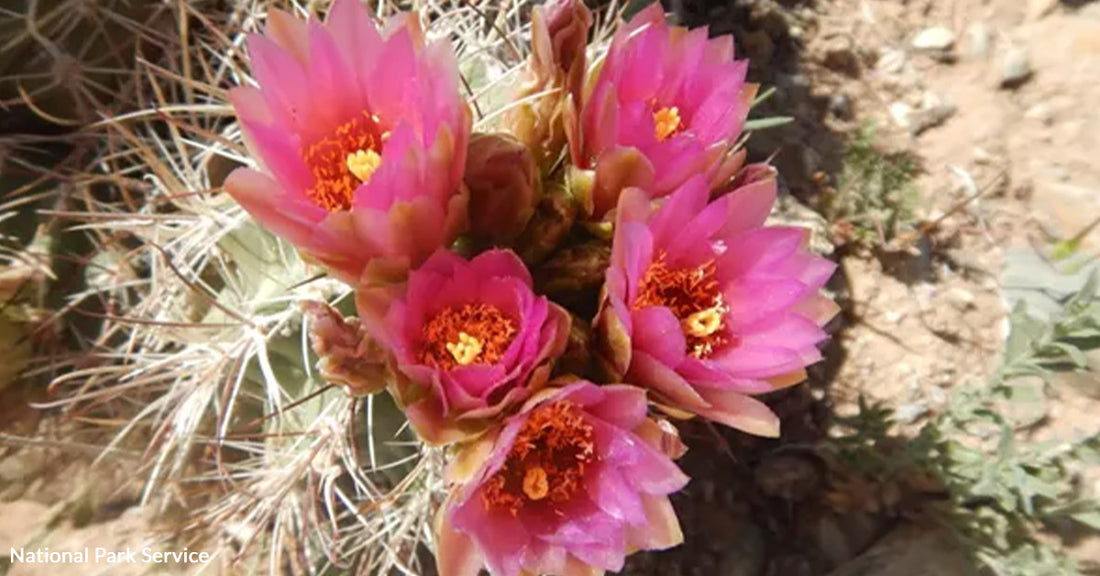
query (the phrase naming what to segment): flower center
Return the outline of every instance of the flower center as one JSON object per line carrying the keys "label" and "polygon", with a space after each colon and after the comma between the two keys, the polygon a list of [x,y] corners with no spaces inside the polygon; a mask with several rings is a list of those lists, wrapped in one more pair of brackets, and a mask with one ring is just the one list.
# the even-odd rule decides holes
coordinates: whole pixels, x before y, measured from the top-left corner
{"label": "flower center", "polygon": [[658,141],[663,141],[674,135],[682,129],[682,120],[677,107],[663,107],[653,113],[653,117],[655,128],[655,136]]}
{"label": "flower center", "polygon": [[697,358],[707,358],[720,346],[728,342],[730,338],[725,329],[724,318],[729,309],[725,303],[717,279],[715,261],[709,261],[695,268],[673,269],[666,264],[665,256],[662,252],[649,266],[639,286],[639,291],[633,305],[636,310],[652,306],[668,307],[680,322],[687,344],[687,352]]}
{"label": "flower center", "polygon": [[420,359],[423,363],[449,370],[461,366],[476,364],[492,365],[498,362],[510,344],[516,332],[515,324],[497,308],[487,304],[466,304],[460,309],[449,307],[436,314],[424,327]]}
{"label": "flower center", "polygon": [[350,210],[355,190],[362,184],[368,182],[381,163],[381,147],[390,134],[382,130],[377,116],[365,112],[337,128],[332,134],[302,149],[301,156],[314,177],[314,184],[306,193],[318,205],[332,212]]}
{"label": "flower center", "polygon": [[486,482],[482,497],[486,509],[507,509],[513,516],[530,503],[544,501],[551,504],[563,504],[571,500],[584,486],[585,467],[594,460],[593,428],[584,418],[579,407],[567,400],[535,408],[516,438],[503,466]]}

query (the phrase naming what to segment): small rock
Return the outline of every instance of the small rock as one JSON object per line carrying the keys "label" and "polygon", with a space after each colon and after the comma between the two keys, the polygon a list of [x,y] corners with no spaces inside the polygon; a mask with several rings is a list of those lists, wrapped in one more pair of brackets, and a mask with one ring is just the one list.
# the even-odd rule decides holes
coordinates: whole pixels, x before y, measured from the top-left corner
{"label": "small rock", "polygon": [[[928,398],[931,403],[937,406],[943,406],[947,401],[947,394],[943,388],[937,385],[933,385],[928,390]],[[950,381],[950,378],[946,378],[945,381]]]}
{"label": "small rock", "polygon": [[976,59],[983,59],[987,58],[990,52],[993,38],[992,30],[989,25],[983,22],[977,22],[972,24],[967,28],[966,35],[966,47],[965,52],[966,56]]}
{"label": "small rock", "polygon": [[858,76],[860,69],[860,61],[850,42],[837,39],[833,41],[826,47],[824,59],[824,65],[833,70],[852,76]]}
{"label": "small rock", "polygon": [[1006,51],[1001,61],[1000,76],[1000,85],[1004,88],[1014,88],[1020,86],[1030,78],[1032,74],[1032,67],[1028,53],[1023,47],[1013,47]]}
{"label": "small rock", "polygon": [[963,310],[974,308],[975,304],[975,296],[971,291],[957,287],[949,290],[944,294],[947,300],[958,309]]}
{"label": "small rock", "polygon": [[1029,119],[1036,120],[1044,124],[1049,125],[1052,123],[1054,115],[1050,105],[1045,102],[1041,102],[1031,107],[1025,112],[1025,117]]}
{"label": "small rock", "polygon": [[939,26],[934,26],[923,30],[916,35],[911,44],[914,49],[925,51],[948,51],[954,44],[956,37],[955,33],[951,30],[945,27]]}
{"label": "small rock", "polygon": [[913,113],[913,109],[908,103],[898,101],[890,105],[889,109],[889,113],[895,124],[902,128],[910,128],[912,124],[911,118]]}
{"label": "small rock", "polygon": [[852,115],[852,107],[850,98],[844,94],[839,93],[835,93],[829,96],[828,105],[829,111],[836,117],[843,120],[851,119]]}
{"label": "small rock", "polygon": [[876,62],[875,69],[881,72],[889,74],[895,74],[901,72],[905,65],[907,60],[907,56],[904,50],[893,48],[886,48]]}
{"label": "small rock", "polygon": [[911,117],[911,121],[910,132],[914,135],[918,135],[931,128],[941,125],[954,115],[957,109],[955,105],[943,101],[929,107],[923,108]]}
{"label": "small rock", "polygon": [[912,424],[929,412],[929,407],[923,402],[915,402],[913,403],[905,403],[900,405],[895,412],[895,420],[900,424],[905,425]]}
{"label": "small rock", "polygon": [[1059,5],[1059,0],[1027,0],[1027,19],[1032,21],[1040,19],[1054,10]]}

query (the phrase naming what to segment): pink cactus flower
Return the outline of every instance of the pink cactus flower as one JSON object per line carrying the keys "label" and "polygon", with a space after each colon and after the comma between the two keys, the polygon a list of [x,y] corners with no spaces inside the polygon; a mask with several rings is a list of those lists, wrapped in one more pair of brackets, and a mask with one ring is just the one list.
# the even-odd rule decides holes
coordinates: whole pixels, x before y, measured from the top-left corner
{"label": "pink cactus flower", "polygon": [[493,576],[544,575],[569,576],[594,576],[622,569],[626,555],[635,551],[670,548],[682,542],[682,533],[667,495],[681,489],[689,480],[660,449],[661,433],[657,424],[646,418],[645,391],[632,386],[616,385],[598,387],[584,380],[533,399],[523,411],[459,455],[450,470],[453,479],[465,482],[452,492],[438,518],[437,562],[441,576],[475,576],[484,565]]}
{"label": "pink cactus flower", "polygon": [[373,326],[368,313],[363,315],[369,331],[376,333],[393,354],[397,368],[395,392],[414,428],[425,441],[440,444],[453,442],[483,431],[506,408],[515,408],[548,381],[553,362],[566,348],[571,318],[563,309],[532,292],[532,278],[522,262],[511,251],[489,250],[469,261],[442,249],[410,275],[405,293],[392,301],[380,326]]}
{"label": "pink cactus flower", "polygon": [[593,186],[586,208],[597,219],[614,207],[620,191],[628,186],[642,187],[655,197],[664,196],[695,174],[703,174],[716,185],[730,175],[721,168],[738,139],[758,86],[745,83],[747,60],[735,61],[732,35],[709,39],[706,28],[691,30],[667,24],[659,2],[651,4],[618,30],[577,120],[569,125],[573,163],[581,169],[595,169]]}
{"label": "pink cactus flower", "polygon": [[467,198],[460,186],[470,128],[470,113],[458,90],[458,73],[451,47],[445,40],[426,45],[417,18],[409,13],[396,18],[380,33],[366,9],[357,0],[336,0],[325,23],[301,20],[279,10],[270,11],[265,34],[248,37],[248,49],[257,87],[237,87],[229,93],[247,142],[263,169],[239,168],[228,177],[224,188],[260,223],[297,246],[310,259],[323,265],[335,276],[350,283],[372,283],[383,277],[392,278],[421,263],[438,248],[449,244],[464,226]]}
{"label": "pink cactus flower", "polygon": [[679,411],[697,415],[757,435],[778,436],[779,420],[764,403],[750,397],[803,381],[806,367],[822,358],[816,345],[827,337],[822,327],[837,311],[837,306],[820,292],[836,265],[807,251],[809,231],[795,227],[763,227],[776,198],[775,170],[763,164],[745,167],[734,190],[710,202],[707,182],[700,176],[687,181],[654,212],[645,192],[629,188],[619,201],[612,255],[596,325],[601,345],[598,355],[612,376],[648,388],[657,403]]}

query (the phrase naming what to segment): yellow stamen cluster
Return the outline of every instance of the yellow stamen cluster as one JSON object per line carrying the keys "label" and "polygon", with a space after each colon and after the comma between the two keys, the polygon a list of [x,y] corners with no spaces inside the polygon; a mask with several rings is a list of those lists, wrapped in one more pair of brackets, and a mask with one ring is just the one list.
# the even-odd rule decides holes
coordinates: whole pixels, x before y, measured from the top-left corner
{"label": "yellow stamen cluster", "polygon": [[576,494],[584,490],[584,477],[586,468],[594,459],[594,438],[593,427],[585,418],[579,407],[567,400],[541,406],[533,411],[518,434],[502,467],[486,481],[481,496],[486,509],[508,510],[512,515],[516,515],[527,506],[538,505],[552,507],[570,502]]}
{"label": "yellow stamen cluster", "polygon": [[662,252],[649,266],[639,285],[638,295],[632,306],[637,309],[653,306],[668,307],[680,322],[687,345],[687,352],[698,358],[708,358],[718,346],[728,343],[730,337],[725,329],[724,318],[729,309],[725,302],[717,279],[715,262],[711,261],[694,268],[677,269],[669,268],[664,256]]}
{"label": "yellow stamen cluster", "polygon": [[482,352],[484,347],[480,340],[464,332],[459,332],[457,342],[447,342],[445,346],[446,350],[451,353],[455,361],[460,365],[466,366],[474,362]]}
{"label": "yellow stamen cluster", "polygon": [[300,155],[313,176],[314,185],[305,193],[319,206],[332,212],[336,212],[350,209],[355,191],[361,184],[367,182],[382,162],[380,151],[387,135],[381,128],[379,117],[365,112],[340,126],[329,135],[303,148]]}
{"label": "yellow stamen cluster", "polygon": [[363,183],[367,183],[373,174],[381,164],[382,159],[380,154],[373,150],[358,150],[353,153],[349,154],[346,159],[346,165],[350,172]]}
{"label": "yellow stamen cluster", "polygon": [[447,307],[430,319],[423,327],[420,359],[423,363],[448,369],[477,364],[491,365],[497,363],[506,351],[517,331],[514,322],[498,309],[490,304],[466,304],[462,308]]}
{"label": "yellow stamen cluster", "polygon": [[682,127],[682,121],[678,107],[663,107],[653,113],[653,117],[655,128],[655,136],[657,140],[662,142],[680,131]]}

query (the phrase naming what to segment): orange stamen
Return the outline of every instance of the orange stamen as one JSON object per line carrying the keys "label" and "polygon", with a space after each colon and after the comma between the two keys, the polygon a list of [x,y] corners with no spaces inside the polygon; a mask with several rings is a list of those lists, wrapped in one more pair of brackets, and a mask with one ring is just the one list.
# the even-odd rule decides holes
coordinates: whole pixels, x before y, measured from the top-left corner
{"label": "orange stamen", "polygon": [[593,428],[585,419],[577,406],[568,400],[539,407],[532,412],[517,436],[503,466],[485,482],[482,498],[487,509],[504,509],[515,515],[530,503],[546,501],[550,506],[568,503],[583,487],[585,467],[594,460]]}
{"label": "orange stamen", "polygon": [[698,358],[707,358],[718,347],[729,341],[729,336],[725,333],[724,316],[728,311],[717,279],[715,262],[710,261],[698,267],[685,269],[670,269],[665,261],[665,256],[662,252],[649,266],[639,286],[639,293],[632,306],[637,309],[653,306],[663,306],[669,308],[680,322],[687,342],[688,353]]}
{"label": "orange stamen", "polygon": [[655,136],[658,141],[663,141],[680,131],[682,124],[682,120],[677,107],[664,107],[653,113],[653,117],[655,128]]}
{"label": "orange stamen", "polygon": [[451,307],[445,308],[424,325],[420,361],[449,370],[459,366],[478,364],[492,365],[498,362],[511,343],[516,331],[513,321],[494,306],[479,303],[466,305],[459,309]]}
{"label": "orange stamen", "polygon": [[350,209],[355,190],[369,179],[381,163],[380,153],[384,140],[378,117],[365,112],[339,127],[330,135],[302,149],[301,156],[313,175],[315,183],[306,193],[318,205],[332,212]]}

